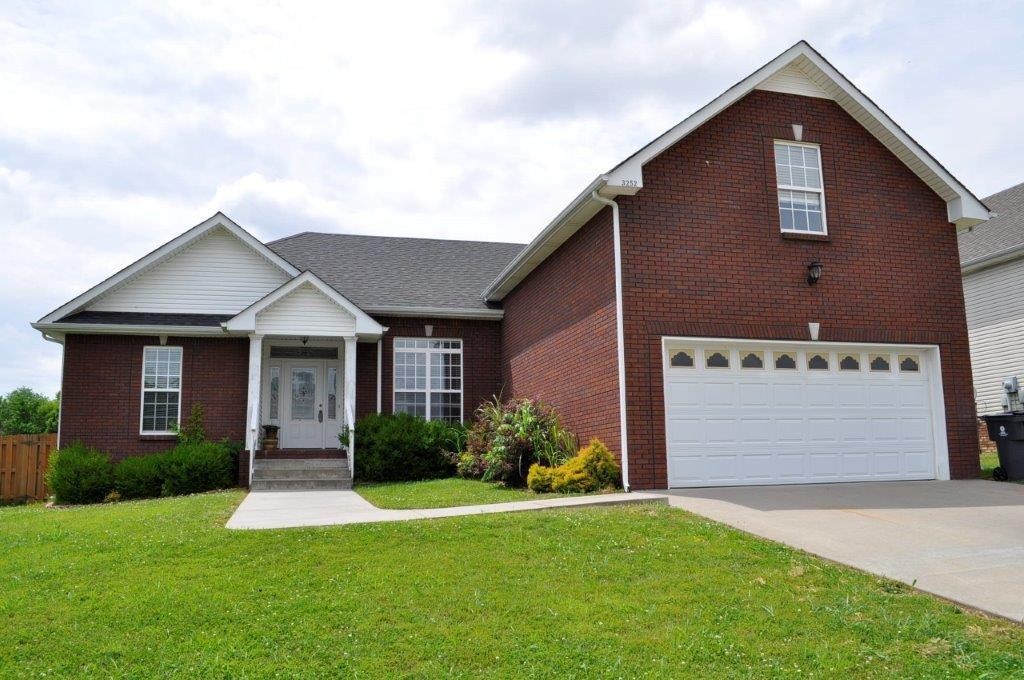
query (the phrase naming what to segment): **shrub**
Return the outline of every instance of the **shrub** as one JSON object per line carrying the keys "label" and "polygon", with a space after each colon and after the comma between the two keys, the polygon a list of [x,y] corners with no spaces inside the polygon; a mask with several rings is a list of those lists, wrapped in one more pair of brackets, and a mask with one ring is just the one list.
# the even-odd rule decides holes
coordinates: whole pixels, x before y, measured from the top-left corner
{"label": "shrub", "polygon": [[74,504],[101,502],[113,488],[113,467],[108,455],[78,443],[53,452],[51,456],[46,477],[46,483],[58,503],[70,503]]}
{"label": "shrub", "polygon": [[164,469],[166,454],[136,456],[126,458],[119,462],[114,469],[114,487],[122,499],[152,498],[161,496],[164,480]]}
{"label": "shrub", "polygon": [[618,487],[620,479],[620,469],[614,457],[604,444],[595,438],[575,456],[560,466],[550,467],[534,464],[530,469],[527,482],[530,489],[539,493],[551,491],[559,493],[582,493]]}
{"label": "shrub", "polygon": [[160,468],[163,474],[161,493],[164,496],[180,495],[230,487],[234,485],[235,456],[230,446],[224,443],[204,442],[197,444],[180,444],[164,455]]}
{"label": "shrub", "polygon": [[177,437],[179,444],[184,444],[188,445],[204,443],[206,440],[204,425],[204,410],[202,404],[197,402],[193,404],[188,418],[184,424],[177,431]]}
{"label": "shrub", "polygon": [[497,396],[477,409],[476,420],[467,437],[466,448],[475,461],[460,461],[459,470],[462,475],[513,485],[520,485],[524,482],[527,470],[532,463],[540,462],[548,466],[560,465],[573,455],[577,447],[575,435],[563,428],[555,412],[551,407],[524,398],[502,402]]}
{"label": "shrub", "polygon": [[407,481],[451,476],[455,471],[455,462],[451,453],[459,448],[465,437],[465,428],[461,425],[454,425],[439,421],[428,421],[404,413],[392,414],[370,414],[356,422],[355,435],[356,446],[355,461],[355,476],[362,481]]}

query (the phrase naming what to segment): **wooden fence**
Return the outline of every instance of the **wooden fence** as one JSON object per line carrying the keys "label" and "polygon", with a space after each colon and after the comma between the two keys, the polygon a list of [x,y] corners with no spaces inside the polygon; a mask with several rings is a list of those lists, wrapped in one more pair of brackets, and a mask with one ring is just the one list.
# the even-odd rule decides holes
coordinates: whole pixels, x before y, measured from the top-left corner
{"label": "wooden fence", "polygon": [[47,492],[45,488],[44,477],[50,453],[56,447],[57,437],[55,433],[36,435],[0,435],[0,501],[4,502],[36,499],[41,500],[46,498]]}

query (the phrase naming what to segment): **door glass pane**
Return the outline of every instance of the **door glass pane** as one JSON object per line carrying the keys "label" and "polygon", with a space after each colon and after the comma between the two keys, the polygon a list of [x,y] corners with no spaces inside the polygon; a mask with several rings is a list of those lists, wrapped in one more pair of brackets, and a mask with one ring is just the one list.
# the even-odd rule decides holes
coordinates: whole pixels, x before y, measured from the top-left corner
{"label": "door glass pane", "polygon": [[312,420],[314,416],[315,388],[315,368],[293,368],[291,379],[291,419],[296,420]]}
{"label": "door glass pane", "polygon": [[327,419],[334,420],[337,416],[337,368],[330,366],[327,370]]}
{"label": "door glass pane", "polygon": [[273,420],[278,420],[280,409],[279,403],[280,379],[280,367],[275,366],[270,368],[270,386],[269,417]]}

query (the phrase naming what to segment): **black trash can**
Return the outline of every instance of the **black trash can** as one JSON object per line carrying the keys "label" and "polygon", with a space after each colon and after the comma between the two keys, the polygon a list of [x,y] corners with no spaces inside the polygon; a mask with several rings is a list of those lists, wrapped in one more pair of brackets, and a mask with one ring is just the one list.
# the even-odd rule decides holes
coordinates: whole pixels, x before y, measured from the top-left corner
{"label": "black trash can", "polygon": [[989,437],[996,443],[1000,467],[1002,473],[999,477],[1012,481],[1019,481],[1024,480],[1024,413],[1002,413],[1004,414],[981,416],[986,423]]}

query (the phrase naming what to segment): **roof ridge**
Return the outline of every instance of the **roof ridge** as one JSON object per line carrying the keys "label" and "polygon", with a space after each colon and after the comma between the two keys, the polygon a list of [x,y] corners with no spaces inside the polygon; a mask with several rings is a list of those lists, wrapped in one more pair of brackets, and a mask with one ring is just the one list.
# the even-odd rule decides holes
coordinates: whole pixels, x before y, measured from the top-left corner
{"label": "roof ridge", "polygon": [[309,235],[350,237],[395,240],[420,241],[427,241],[445,243],[459,243],[482,244],[504,245],[524,247],[526,243],[503,241],[493,241],[462,239],[448,239],[432,237],[390,236],[370,234],[357,234],[334,232],[307,231],[280,238],[266,243],[269,245],[296,238]]}

